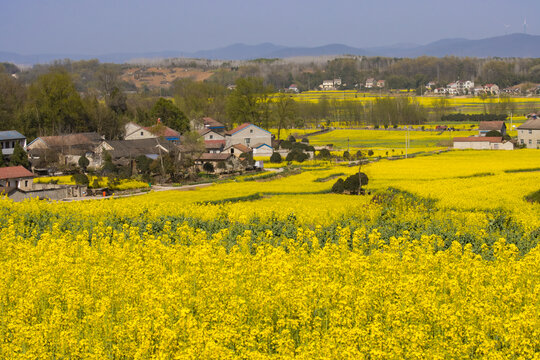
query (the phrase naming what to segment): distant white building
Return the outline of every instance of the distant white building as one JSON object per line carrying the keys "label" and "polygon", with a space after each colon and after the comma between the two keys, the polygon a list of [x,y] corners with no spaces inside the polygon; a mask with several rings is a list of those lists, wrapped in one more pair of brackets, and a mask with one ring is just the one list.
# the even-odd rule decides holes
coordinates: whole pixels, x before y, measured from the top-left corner
{"label": "distant white building", "polygon": [[365,83],[365,88],[373,88],[375,85],[375,79],[373,78],[368,78]]}
{"label": "distant white building", "polygon": [[336,90],[342,83],[340,78],[335,78],[337,79],[327,80],[323,80],[323,81],[322,85],[318,86],[323,90],[327,90],[325,91],[332,90]]}

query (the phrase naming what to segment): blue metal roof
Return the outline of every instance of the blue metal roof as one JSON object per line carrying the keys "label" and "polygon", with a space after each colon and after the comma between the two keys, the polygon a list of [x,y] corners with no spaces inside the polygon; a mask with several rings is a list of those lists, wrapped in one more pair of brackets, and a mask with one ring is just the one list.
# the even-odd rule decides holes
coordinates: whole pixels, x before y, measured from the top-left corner
{"label": "blue metal roof", "polygon": [[21,134],[17,131],[13,130],[8,130],[10,131],[0,131],[0,140],[10,140],[25,139],[25,136]]}

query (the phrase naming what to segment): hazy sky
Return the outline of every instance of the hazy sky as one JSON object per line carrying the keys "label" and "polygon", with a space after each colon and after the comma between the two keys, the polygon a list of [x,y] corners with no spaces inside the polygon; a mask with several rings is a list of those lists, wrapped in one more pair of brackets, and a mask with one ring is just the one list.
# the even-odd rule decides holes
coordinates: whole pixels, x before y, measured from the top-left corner
{"label": "hazy sky", "polygon": [[266,42],[290,46],[314,46],[337,43],[358,47],[382,46],[405,42],[423,44],[445,38],[459,37],[477,39],[523,31],[523,22],[527,17],[527,34],[540,34],[540,25],[535,18],[540,12],[540,0],[333,0],[177,0],[0,0],[0,50],[25,54],[48,53],[71,53],[95,55],[116,52],[143,52],[169,50],[194,51],[221,47],[236,43],[256,44]]}

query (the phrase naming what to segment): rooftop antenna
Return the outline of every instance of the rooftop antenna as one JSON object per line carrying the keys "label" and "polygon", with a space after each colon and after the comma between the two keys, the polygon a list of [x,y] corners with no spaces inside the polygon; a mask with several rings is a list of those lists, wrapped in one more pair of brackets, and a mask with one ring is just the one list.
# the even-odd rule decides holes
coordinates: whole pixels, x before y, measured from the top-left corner
{"label": "rooftop antenna", "polygon": [[510,27],[510,25],[504,24],[505,30],[505,35],[508,35],[508,30]]}
{"label": "rooftop antenna", "polygon": [[527,32],[527,27],[526,18],[524,18],[523,29],[524,34],[528,33]]}

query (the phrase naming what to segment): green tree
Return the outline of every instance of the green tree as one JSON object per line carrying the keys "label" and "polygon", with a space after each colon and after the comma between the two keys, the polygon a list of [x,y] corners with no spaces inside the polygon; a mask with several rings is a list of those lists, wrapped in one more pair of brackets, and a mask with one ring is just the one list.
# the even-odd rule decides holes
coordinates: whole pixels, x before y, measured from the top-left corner
{"label": "green tree", "polygon": [[260,121],[263,111],[263,99],[271,92],[271,88],[264,85],[262,78],[247,77],[249,78],[239,78],[236,82],[236,87],[228,97],[227,100],[226,107],[227,113],[233,122],[240,123],[244,123],[246,122],[261,125]]}
{"label": "green tree", "polygon": [[30,165],[27,154],[24,150],[22,146],[17,142],[15,145],[13,153],[10,158],[10,166],[17,166],[21,165],[28,169]]}
{"label": "green tree", "polygon": [[3,156],[1,152],[1,149],[0,151],[0,167],[2,167],[6,166],[6,164]]}
{"label": "green tree", "polygon": [[172,128],[182,133],[189,131],[189,120],[181,110],[173,104],[173,102],[164,98],[159,98],[152,108],[150,112],[154,120],[160,118],[163,124]]}
{"label": "green tree", "polygon": [[87,131],[87,121],[81,98],[69,74],[64,71],[54,71],[39,77],[36,82],[31,85],[29,89],[29,99],[27,113],[34,117],[35,123],[38,127],[37,132],[40,134],[56,134],[68,132]]}
{"label": "green tree", "polygon": [[0,130],[17,129],[24,132],[22,125],[17,118],[23,106],[26,96],[26,89],[17,80],[5,73],[0,73]]}
{"label": "green tree", "polygon": [[290,96],[283,93],[280,93],[274,101],[275,113],[276,120],[277,126],[277,139],[280,140],[280,135],[281,129],[285,128],[290,126],[293,120],[296,115],[296,104],[294,100]]}
{"label": "green tree", "polygon": [[79,158],[78,163],[79,167],[85,172],[90,162],[88,158],[87,159],[85,155],[83,155]]}

